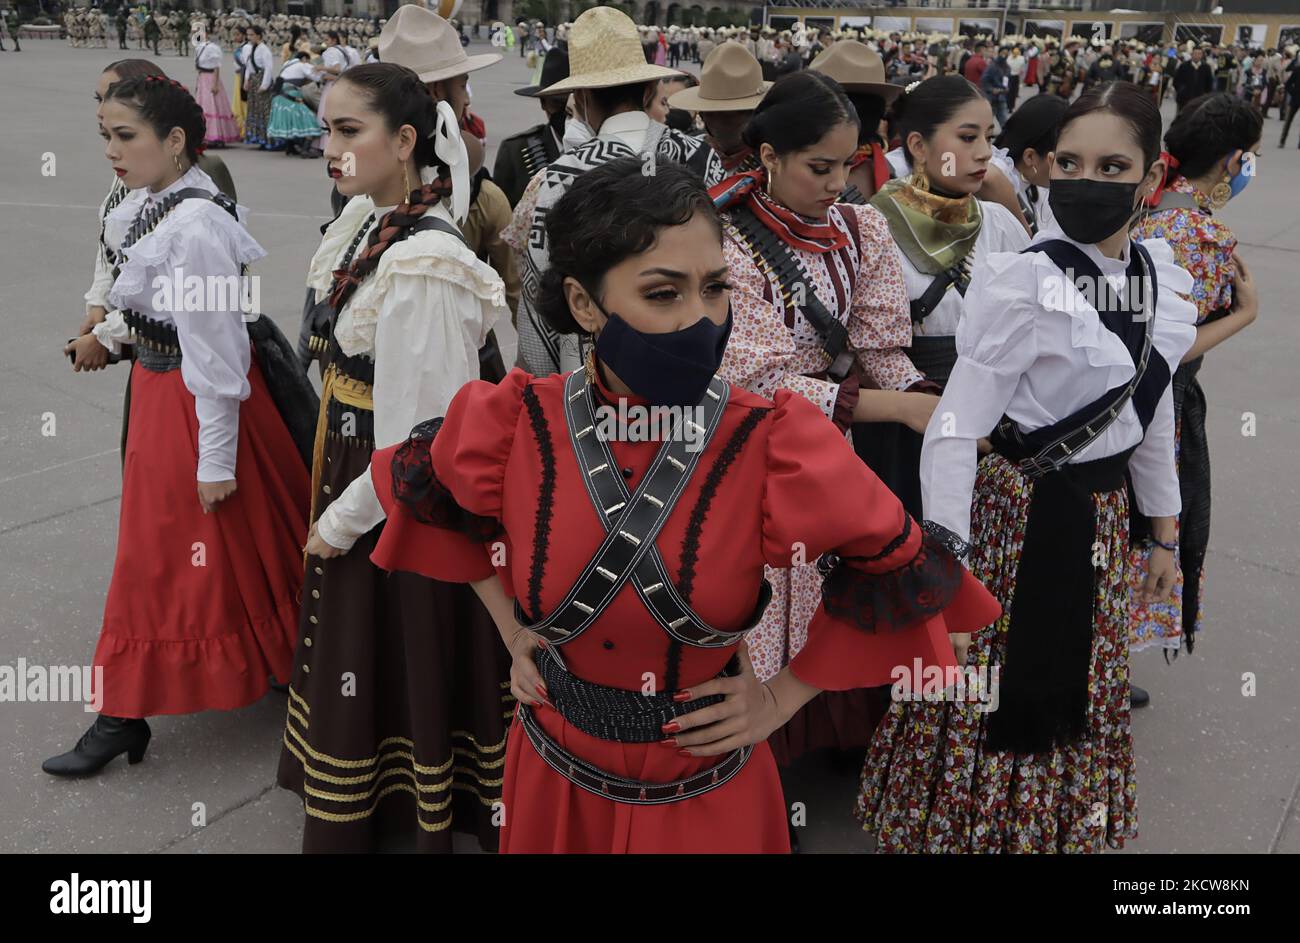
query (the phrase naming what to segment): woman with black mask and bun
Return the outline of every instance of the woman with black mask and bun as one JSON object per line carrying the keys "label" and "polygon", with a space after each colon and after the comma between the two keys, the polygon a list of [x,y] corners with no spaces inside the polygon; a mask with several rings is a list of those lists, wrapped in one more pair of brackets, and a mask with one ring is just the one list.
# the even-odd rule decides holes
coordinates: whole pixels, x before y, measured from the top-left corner
{"label": "woman with black mask and bun", "polygon": [[[951,664],[948,635],[993,617],[997,606],[940,542],[922,530],[858,460],[841,433],[805,397],[779,389],[769,401],[715,377],[732,325],[722,231],[703,183],[685,166],[663,161],[654,177],[642,176],[638,157],[610,161],[579,177],[546,217],[551,265],[538,291],[541,309],[556,329],[592,340],[584,368],[539,379],[515,369],[501,384],[469,383],[441,417],[417,426],[404,444],[380,452],[344,498],[376,503],[389,517],[372,558],[381,567],[470,582],[488,607],[513,658],[511,691],[519,702],[505,757],[501,849],[510,852],[787,852],[789,845],[781,786],[765,738],[821,689],[881,684],[896,663]],[[801,654],[765,684],[757,678],[742,637],[763,610],[764,565],[786,563],[795,541],[826,562],[828,589]]]}
{"label": "woman with black mask and bun", "polygon": [[[1174,375],[1173,383],[1182,507],[1178,531],[1182,586],[1175,586],[1175,597],[1165,604],[1145,604],[1135,595],[1132,648],[1157,646],[1177,652],[1185,639],[1189,652],[1201,627],[1202,570],[1208,546],[1210,519],[1210,467],[1206,427],[1207,401],[1197,377],[1204,353],[1254,322],[1259,309],[1255,285],[1237,250],[1237,237],[1216,213],[1242,191],[1256,173],[1264,119],[1257,108],[1232,95],[1219,93],[1192,100],[1181,110],[1165,136],[1167,174],[1163,185],[1133,229],[1135,239],[1165,239],[1173,249],[1176,260],[1193,275],[1191,299],[1197,306],[1197,339]],[[1154,546],[1147,541],[1134,547],[1136,565]],[[1145,521],[1135,521],[1135,536],[1147,537]]]}
{"label": "woman with black mask and bun", "polygon": [[[992,253],[976,271],[957,333],[958,360],[926,434],[920,466],[926,515],[970,543],[969,567],[1001,602],[1003,617],[976,632],[964,656],[966,698],[895,706],[878,729],[865,771],[858,815],[884,852],[1089,852],[1120,846],[1138,834],[1129,695],[1128,473],[1140,512],[1150,517],[1157,542],[1141,590],[1148,601],[1167,598],[1174,578],[1175,520],[1180,504],[1174,453],[1173,373],[1195,339],[1194,307],[1180,296],[1192,287],[1164,241],[1131,242],[1131,221],[1166,173],[1159,149],[1160,116],[1149,96],[1132,84],[1118,81],[1085,93],[1065,112],[1057,142],[1049,196],[1058,228],[1043,230],[1024,253]],[[994,453],[979,461],[976,442],[988,435]]]}
{"label": "woman with black mask and bun", "polygon": [[[725,252],[733,285],[734,330],[719,372],[729,381],[759,395],[772,396],[779,387],[801,394],[844,433],[856,423],[905,422],[920,435],[938,398],[909,389],[922,380],[904,352],[910,339],[903,280],[884,218],[874,208],[840,203],[860,141],[857,111],[837,82],[824,73],[811,70],[780,78],[757,107],[743,134],[762,167],[728,178],[709,190],[725,213]],[[762,681],[776,675],[799,654],[821,597],[822,578],[814,557],[802,557],[796,554],[767,573],[774,599],[748,641],[756,670]],[[867,692],[855,690],[820,697],[774,737],[771,745],[781,766],[810,750],[834,747],[859,761],[882,709],[873,709]]]}
{"label": "woman with black mask and bun", "polygon": [[500,767],[504,754],[508,662],[477,599],[466,588],[405,573],[388,577],[367,559],[380,536],[383,514],[339,498],[356,477],[367,477],[371,451],[402,441],[418,419],[442,413],[463,384],[479,378],[479,348],[492,324],[505,314],[502,280],[466,246],[457,224],[467,216],[470,186],[467,157],[453,108],[434,99],[416,73],[398,64],[380,63],[355,66],[337,79],[326,101],[328,170],[350,202],[327,228],[309,267],[307,284],[329,327],[312,482],[312,516],[302,617],[278,780],[305,800],[304,851],[374,851],[384,838],[400,838],[419,851],[451,851],[453,829],[475,835],[486,848],[496,847],[492,804],[500,800]]}
{"label": "woman with black mask and bun", "polygon": [[[895,125],[910,167],[910,174],[887,182],[869,202],[887,220],[892,252],[901,270],[910,313],[910,357],[917,376],[924,376],[936,391],[946,381],[956,359],[955,338],[962,316],[965,292],[974,271],[990,253],[1019,251],[1029,243],[1025,226],[1003,205],[978,197],[991,170],[993,115],[989,103],[971,83],[958,75],[929,78],[893,102]],[[858,427],[853,434],[860,455],[914,514],[920,514],[920,431],[910,425]]]}

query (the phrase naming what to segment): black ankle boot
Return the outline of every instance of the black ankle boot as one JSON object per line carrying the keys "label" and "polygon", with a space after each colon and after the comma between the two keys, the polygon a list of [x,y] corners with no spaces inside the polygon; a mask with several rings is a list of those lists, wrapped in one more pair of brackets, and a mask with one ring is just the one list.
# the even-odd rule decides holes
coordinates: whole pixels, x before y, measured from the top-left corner
{"label": "black ankle boot", "polygon": [[42,765],[42,770],[51,775],[72,777],[94,775],[119,754],[126,752],[129,764],[133,765],[142,761],[151,736],[151,730],[145,720],[116,718],[101,714],[70,751],[46,760]]}
{"label": "black ankle boot", "polygon": [[1134,684],[1130,683],[1130,690],[1131,708],[1135,709],[1143,707],[1148,705],[1150,701],[1150,695],[1145,689],[1141,688]]}

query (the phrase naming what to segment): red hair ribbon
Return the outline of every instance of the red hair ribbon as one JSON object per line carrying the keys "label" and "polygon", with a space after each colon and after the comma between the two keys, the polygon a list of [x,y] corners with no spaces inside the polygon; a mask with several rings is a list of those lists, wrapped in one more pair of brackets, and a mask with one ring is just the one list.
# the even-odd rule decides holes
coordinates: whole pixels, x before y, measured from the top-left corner
{"label": "red hair ribbon", "polygon": [[1176,171],[1180,164],[1177,158],[1173,155],[1166,151],[1162,151],[1159,158],[1166,163],[1167,168],[1163,178],[1151,195],[1144,199],[1144,204],[1150,208],[1158,207],[1163,193],[1168,186],[1178,176]]}

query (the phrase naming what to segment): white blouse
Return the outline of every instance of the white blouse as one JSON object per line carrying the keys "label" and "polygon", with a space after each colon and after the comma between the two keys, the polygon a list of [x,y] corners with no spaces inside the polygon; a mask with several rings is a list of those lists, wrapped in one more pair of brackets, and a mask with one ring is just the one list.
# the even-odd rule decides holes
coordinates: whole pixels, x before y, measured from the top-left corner
{"label": "white blouse", "polygon": [[314,79],[318,70],[309,63],[295,59],[282,66],[280,77],[287,81],[297,81],[303,79]]}
{"label": "white blouse", "polygon": [[1010,181],[1018,194],[1034,211],[1038,229],[1056,228],[1054,215],[1049,206],[1049,189],[1046,185],[1037,187],[1037,199],[1031,199],[1029,192],[1030,182],[1021,175],[1007,149],[994,147],[990,163],[999,169]]}
{"label": "white blouse", "polygon": [[[348,67],[348,60],[346,55],[339,45],[325,47],[321,55],[323,67],[327,69],[338,69],[340,74]],[[327,74],[327,79],[331,81],[338,76]]]}
{"label": "white blouse", "polygon": [[[343,352],[349,356],[366,355],[377,363],[373,388],[375,447],[384,448],[405,440],[417,422],[445,414],[452,398],[466,382],[479,378],[479,350],[497,319],[507,316],[504,285],[498,274],[455,236],[435,230],[416,233],[387,249],[376,270],[362,282],[337,316],[334,334]],[[392,207],[376,209],[368,197],[353,197],[326,231],[309,267],[308,284],[321,302],[331,291],[333,274],[360,228],[368,224],[373,211],[379,220]],[[347,546],[384,519],[383,513],[369,485],[368,470],[321,514],[320,535],[335,546]],[[453,222],[444,200],[425,214]],[[367,237],[363,237],[357,252],[363,251]]]}
{"label": "white blouse", "polygon": [[209,41],[201,44],[196,51],[196,67],[215,70],[220,68],[223,56],[221,47],[215,43]]}
{"label": "white blouse", "polygon": [[[1029,244],[1029,237],[1024,227],[1009,210],[1002,205],[981,200],[982,223],[970,256],[970,272],[978,271],[990,254],[1000,252],[1019,252]],[[920,336],[950,336],[957,333],[965,302],[960,292],[950,288],[923,322],[913,323],[913,334]],[[922,297],[936,276],[920,272],[895,243],[894,247],[902,268],[909,302]]]}
{"label": "white blouse", "polygon": [[[958,361],[925,433],[920,468],[924,516],[969,540],[970,511],[978,458],[976,440],[989,434],[1004,414],[1027,430],[1039,429],[1068,416],[1135,376],[1135,367],[1123,341],[1103,325],[1096,310],[1044,253],[995,253],[977,271],[966,296],[965,312],[956,333]],[[1070,457],[1070,462],[1085,462],[1114,455],[1137,446],[1128,464],[1139,510],[1149,517],[1175,516],[1182,509],[1174,457],[1174,416],[1171,386],[1164,391],[1145,436],[1131,400],[1099,438]],[[1192,277],[1175,263],[1172,250],[1164,240],[1143,241],[1154,262],[1158,286],[1153,333],[1154,348],[1175,368],[1195,339],[1195,306],[1179,295],[1192,291]],[[1074,243],[1092,259],[1122,299],[1126,294],[1127,247],[1123,259],[1107,259],[1093,246]],[[1058,230],[1048,229],[1033,240],[1059,239],[1074,242]]]}
{"label": "white blouse", "polygon": [[[264,251],[243,226],[248,210],[239,206],[239,222],[211,200],[192,199],[181,202],[147,235],[125,250],[119,249],[133,221],[147,207],[160,202],[177,190],[194,187],[216,195],[219,189],[207,174],[194,165],[177,182],[155,194],[144,188],[133,191],[107,216],[104,241],[124,257],[109,296],[109,307],[134,311],[176,327],[182,355],[180,370],[185,386],[195,398],[195,410],[199,425],[197,480],[210,482],[236,478],[239,404],[251,394],[247,376],[251,361],[249,340],[238,293],[220,310],[193,309],[185,302],[188,285],[202,284],[205,303],[217,278],[225,289],[231,277],[240,277],[241,266],[266,256]],[[115,310],[93,330],[99,341],[115,353],[131,334],[120,310]]]}
{"label": "white blouse", "polygon": [[245,80],[251,80],[259,68],[265,70],[258,90],[264,91],[270,87],[274,76],[273,61],[273,55],[265,43],[260,43],[253,48],[249,43],[246,48],[251,47],[243,71]]}

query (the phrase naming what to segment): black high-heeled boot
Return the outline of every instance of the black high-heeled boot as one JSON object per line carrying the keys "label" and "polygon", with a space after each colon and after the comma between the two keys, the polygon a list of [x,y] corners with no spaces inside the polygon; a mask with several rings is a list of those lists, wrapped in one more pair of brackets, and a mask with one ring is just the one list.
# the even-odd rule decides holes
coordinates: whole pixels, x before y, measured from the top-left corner
{"label": "black high-heeled boot", "polygon": [[133,765],[142,761],[152,732],[144,719],[129,719],[112,717],[101,714],[81,738],[72,750],[46,760],[42,765],[42,770],[51,775],[72,777],[94,775],[119,754],[126,752],[129,764]]}

